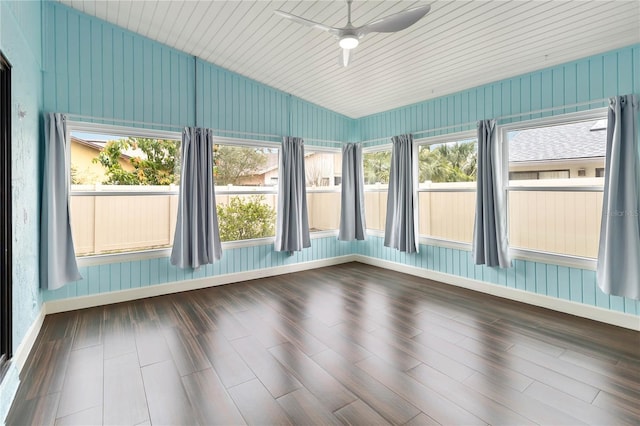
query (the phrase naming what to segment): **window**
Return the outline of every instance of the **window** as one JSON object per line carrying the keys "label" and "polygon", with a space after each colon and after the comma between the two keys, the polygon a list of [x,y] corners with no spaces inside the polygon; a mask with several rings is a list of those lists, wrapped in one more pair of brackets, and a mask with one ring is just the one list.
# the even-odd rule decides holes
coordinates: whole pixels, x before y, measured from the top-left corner
{"label": "window", "polygon": [[[180,172],[180,133],[168,132],[81,123],[69,123],[71,145],[71,225],[77,257],[158,249],[172,247],[177,215]],[[278,144],[216,137],[214,148],[214,181],[221,242],[274,237],[277,202],[278,166]]]}
{"label": "window", "polygon": [[502,136],[507,153],[509,178],[508,192],[509,243],[512,248],[578,257],[595,258],[597,254],[602,205],[603,189],[602,170],[604,166],[606,142],[606,120],[601,119],[603,113],[596,111],[524,124],[507,125],[503,127]]}
{"label": "window", "polygon": [[310,231],[315,232],[339,229],[341,202],[341,190],[342,156],[340,151],[316,148],[309,146],[305,146],[305,165],[307,200],[308,215]]}
{"label": "window", "polygon": [[277,144],[262,143],[258,145],[248,141],[225,140],[224,144],[217,144],[214,148],[214,178],[218,218],[221,241],[225,242],[274,237],[277,206],[277,194],[279,163]]}
{"label": "window", "polygon": [[367,229],[383,231],[385,226],[388,189],[391,160],[391,145],[385,145],[366,150],[363,154],[363,168],[365,188],[365,217]]}
{"label": "window", "polygon": [[180,134],[172,132],[161,132],[69,123],[71,146],[71,198],[70,207],[71,225],[77,257],[163,248],[171,246],[175,229],[180,171]]}
{"label": "window", "polygon": [[12,354],[12,222],[11,161],[11,68],[4,56],[0,52],[0,249],[0,378],[1,382]]}
{"label": "window", "polygon": [[431,138],[417,142],[419,221],[419,234],[426,237],[450,241],[468,243],[472,242],[475,212],[477,161],[477,142],[472,132],[468,134]]}

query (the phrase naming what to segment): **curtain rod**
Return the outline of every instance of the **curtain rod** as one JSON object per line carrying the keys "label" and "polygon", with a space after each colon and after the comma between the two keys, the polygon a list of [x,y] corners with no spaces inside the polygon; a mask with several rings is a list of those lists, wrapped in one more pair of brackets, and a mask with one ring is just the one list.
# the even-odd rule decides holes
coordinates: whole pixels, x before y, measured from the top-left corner
{"label": "curtain rod", "polygon": [[[589,101],[553,107],[525,112],[495,117],[495,120],[502,120],[519,117],[527,115],[540,114],[540,113],[551,112],[559,109],[576,108],[574,107],[586,106],[607,101],[610,98],[602,98]],[[466,127],[476,125],[478,121],[472,121],[448,126],[431,129],[423,130],[415,132],[411,132],[415,135],[426,133],[431,133],[439,131],[448,130],[453,128]],[[387,137],[372,139],[360,142],[364,145],[375,142],[386,141],[392,136]]]}
{"label": "curtain rod", "polygon": [[[159,127],[182,130],[184,126],[169,124],[162,124],[158,123],[129,120],[124,119],[110,118],[73,114],[64,114],[68,117],[89,120],[97,120],[103,122],[111,122],[125,124],[134,124],[153,127]],[[227,133],[258,137],[281,139],[282,136],[271,134],[267,134],[247,132],[223,129],[215,129],[211,129],[215,133]],[[343,145],[343,142],[339,141],[309,138],[303,138],[307,141],[322,143]]]}
{"label": "curtain rod", "polygon": [[[103,122],[109,122],[125,124],[134,124],[153,127],[160,127],[174,129],[183,129],[185,126],[169,124],[163,124],[159,123],[138,121],[122,119],[91,116],[75,114],[64,114],[68,117],[89,120],[97,120]],[[247,136],[263,137],[268,138],[281,138],[281,136],[270,134],[255,133],[231,130],[210,128],[214,133],[228,133],[239,134]]]}

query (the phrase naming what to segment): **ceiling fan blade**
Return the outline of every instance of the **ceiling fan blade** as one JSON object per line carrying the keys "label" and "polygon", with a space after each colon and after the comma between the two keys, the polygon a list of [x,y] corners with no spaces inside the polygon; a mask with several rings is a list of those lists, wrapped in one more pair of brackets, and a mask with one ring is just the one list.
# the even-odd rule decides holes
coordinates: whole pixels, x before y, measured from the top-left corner
{"label": "ceiling fan blade", "polygon": [[430,11],[430,5],[426,5],[403,11],[369,23],[362,26],[356,29],[355,30],[359,36],[363,36],[369,33],[374,32],[390,33],[403,30],[414,24],[423,17]]}
{"label": "ceiling fan blade", "polygon": [[342,30],[337,28],[332,27],[303,18],[280,10],[275,10],[274,13],[282,17],[293,21],[301,25],[302,25],[318,29],[329,33],[339,38],[342,34]]}

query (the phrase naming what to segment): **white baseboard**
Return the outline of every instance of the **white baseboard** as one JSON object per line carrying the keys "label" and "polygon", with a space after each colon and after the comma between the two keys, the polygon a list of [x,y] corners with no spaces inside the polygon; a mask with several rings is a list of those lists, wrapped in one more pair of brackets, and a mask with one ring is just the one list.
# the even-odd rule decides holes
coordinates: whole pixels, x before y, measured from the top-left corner
{"label": "white baseboard", "polygon": [[6,420],[7,415],[12,402],[15,397],[20,381],[20,376],[40,331],[44,321],[45,316],[44,309],[41,308],[33,322],[27,331],[24,337],[11,358],[9,369],[0,386],[0,425],[4,425]]}
{"label": "white baseboard", "polygon": [[630,329],[640,332],[640,317],[626,313],[614,311],[580,303],[538,294],[518,289],[498,285],[477,280],[402,264],[362,255],[354,255],[355,261],[428,279],[493,295],[500,297],[541,307]]}
{"label": "white baseboard", "polygon": [[21,372],[34,345],[40,331],[45,318],[46,312],[43,305],[38,314],[26,333],[20,344],[14,353],[11,362],[15,363],[17,370]]}
{"label": "white baseboard", "polygon": [[66,299],[48,301],[44,303],[43,309],[46,314],[50,314],[111,304],[181,292],[267,277],[302,271],[351,262],[355,260],[354,254],[336,257],[267,268],[235,273],[227,274],[156,285],[145,287],[77,297]]}

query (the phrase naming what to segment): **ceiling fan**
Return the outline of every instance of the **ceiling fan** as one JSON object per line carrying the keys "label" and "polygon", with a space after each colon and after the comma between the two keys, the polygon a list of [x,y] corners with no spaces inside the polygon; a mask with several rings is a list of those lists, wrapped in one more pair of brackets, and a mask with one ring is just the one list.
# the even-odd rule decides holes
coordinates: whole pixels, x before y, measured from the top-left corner
{"label": "ceiling fan", "polygon": [[343,49],[340,61],[342,65],[346,67],[350,63],[351,50],[357,47],[361,38],[370,33],[374,32],[387,33],[397,32],[407,28],[415,23],[427,14],[431,10],[429,5],[421,6],[405,10],[371,22],[358,27],[353,26],[351,20],[351,8],[352,0],[346,0],[348,8],[347,23],[343,28],[332,27],[303,18],[277,9],[275,13],[280,16],[291,20],[299,24],[316,28],[329,33],[339,40],[339,46]]}

